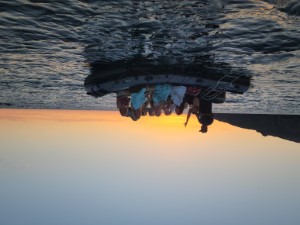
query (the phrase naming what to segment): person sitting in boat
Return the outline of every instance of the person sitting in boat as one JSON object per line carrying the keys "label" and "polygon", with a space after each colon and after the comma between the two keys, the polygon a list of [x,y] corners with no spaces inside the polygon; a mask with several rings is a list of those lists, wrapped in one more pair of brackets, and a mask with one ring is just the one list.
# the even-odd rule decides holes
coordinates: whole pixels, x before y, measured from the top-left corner
{"label": "person sitting in boat", "polygon": [[170,96],[171,90],[171,86],[167,84],[159,84],[154,87],[154,88],[152,96],[153,103],[154,105],[158,105],[163,102],[163,103],[167,101],[169,94]]}
{"label": "person sitting in boat", "polygon": [[189,108],[186,120],[185,124],[184,122],[185,127],[186,127],[189,121],[191,114],[195,114],[195,116],[198,112],[199,108],[199,98],[195,96],[193,97],[193,101]]}
{"label": "person sitting in boat", "polygon": [[158,117],[160,116],[163,108],[163,104],[157,104],[159,105],[154,105],[153,107],[154,111],[154,115]]}
{"label": "person sitting in boat", "polygon": [[199,96],[202,90],[200,87],[190,86],[189,85],[186,89],[186,94],[191,96],[195,96],[195,97]]}
{"label": "person sitting in boat", "polygon": [[184,123],[185,127],[186,127],[189,121],[191,114],[197,114],[199,109],[199,100],[198,96],[201,92],[201,89],[199,87],[195,87],[191,86],[192,87],[187,87],[186,92],[184,99],[184,101],[188,103],[190,107],[188,111],[186,122]]}
{"label": "person sitting in boat", "polygon": [[139,119],[141,117],[142,113],[142,109],[144,105],[148,100],[147,93],[146,94],[147,89],[146,88],[142,88],[140,91],[133,93],[131,93],[131,106],[132,114],[134,114],[135,117],[133,118],[131,115],[131,118],[135,121]]}
{"label": "person sitting in boat", "polygon": [[115,94],[117,94],[116,100],[117,108],[118,108],[120,113],[122,116],[126,116],[128,111],[128,108],[130,104],[130,99],[129,97],[131,93],[129,92],[131,91],[125,90],[121,90],[123,91],[119,91]]}
{"label": "person sitting in boat", "polygon": [[164,114],[167,116],[171,115],[175,107],[175,106],[172,99],[171,98],[170,94],[166,102],[163,107]]}
{"label": "person sitting in boat", "polygon": [[181,115],[183,112],[186,107],[187,109],[187,104],[183,102],[180,106],[175,106],[175,111],[176,115]]}
{"label": "person sitting in boat", "polygon": [[151,98],[150,105],[150,109],[149,113],[151,111],[153,115],[158,117],[161,115],[163,108],[164,110],[164,104],[166,103],[162,102],[158,103],[155,104]]}
{"label": "person sitting in boat", "polygon": [[141,115],[140,111],[139,110],[135,110],[131,107],[129,107],[126,116],[129,117],[134,121],[136,121],[140,119]]}
{"label": "person sitting in boat", "polygon": [[176,106],[180,107],[180,106],[183,101],[186,91],[187,88],[184,86],[172,86],[171,89],[171,94],[170,92],[171,98],[175,106],[176,108]]}
{"label": "person sitting in boat", "polygon": [[142,116],[146,116],[147,114],[148,112],[150,116],[150,114],[149,109],[151,108],[148,108],[150,104],[151,98],[150,100],[150,96],[146,91],[147,95],[146,93],[147,101],[142,105],[141,109],[142,113]]}
{"label": "person sitting in boat", "polygon": [[154,109],[154,113],[156,116],[160,116],[166,102],[171,92],[171,86],[167,84],[159,84],[154,87],[152,95],[152,108]]}
{"label": "person sitting in boat", "polygon": [[154,110],[150,105],[150,108],[147,108],[148,115],[150,116],[154,116],[155,114],[154,115]]}
{"label": "person sitting in boat", "polygon": [[142,88],[140,91],[133,93],[131,93],[131,105],[134,110],[137,110],[141,108],[143,104],[147,102],[148,99],[146,95],[146,88]]}
{"label": "person sitting in boat", "polygon": [[200,104],[199,111],[197,115],[198,120],[201,125],[202,125],[200,131],[198,132],[207,133],[208,129],[208,126],[212,124],[214,120],[214,115],[212,112],[212,101],[203,99],[204,98],[200,98]]}

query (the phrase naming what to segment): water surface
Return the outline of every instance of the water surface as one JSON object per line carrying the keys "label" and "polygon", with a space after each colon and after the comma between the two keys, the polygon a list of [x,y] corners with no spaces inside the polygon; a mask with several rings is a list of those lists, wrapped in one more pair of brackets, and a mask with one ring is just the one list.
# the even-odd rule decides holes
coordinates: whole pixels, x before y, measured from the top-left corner
{"label": "water surface", "polygon": [[119,60],[127,60],[133,57],[150,60],[154,63],[160,62],[189,64],[211,62],[228,64],[232,68],[240,69],[253,75],[252,87],[245,96],[230,95],[226,104],[215,107],[217,112],[253,112],[298,114],[300,110],[299,98],[300,34],[299,17],[287,14],[279,9],[290,1],[279,1],[277,6],[273,1],[227,1],[224,9],[209,1],[144,1],[63,1],[54,1],[47,3],[38,1],[20,0],[18,1],[1,1],[0,74],[0,107],[28,108],[105,109],[115,109],[114,96],[108,96],[100,101],[87,97],[84,92],[83,81],[90,73],[90,64],[96,62],[113,62]]}

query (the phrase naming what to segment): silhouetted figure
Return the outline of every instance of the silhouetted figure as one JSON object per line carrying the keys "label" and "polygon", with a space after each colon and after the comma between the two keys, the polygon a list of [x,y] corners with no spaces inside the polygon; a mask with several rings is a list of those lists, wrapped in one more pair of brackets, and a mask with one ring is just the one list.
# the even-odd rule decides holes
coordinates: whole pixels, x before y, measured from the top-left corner
{"label": "silhouetted figure", "polygon": [[129,99],[130,93],[128,90],[122,90],[124,91],[120,91],[116,93],[117,95],[116,100],[117,108],[118,108],[120,113],[122,116],[126,116],[127,115],[130,102],[130,97]]}
{"label": "silhouetted figure", "polygon": [[169,95],[167,100],[165,104],[164,105],[163,110],[165,115],[167,116],[171,115],[175,107],[175,106],[172,99],[171,100],[171,96]]}
{"label": "silhouetted figure", "polygon": [[184,123],[185,127],[186,127],[189,121],[189,119],[191,115],[191,114],[195,114],[196,115],[199,110],[199,98],[194,96],[193,99],[193,100],[192,104],[191,104],[187,114],[186,122]]}
{"label": "silhouetted figure", "polygon": [[134,121],[136,121],[140,119],[141,115],[141,111],[139,110],[134,110],[133,108],[129,107],[128,110],[127,115],[125,116],[129,117]]}
{"label": "silhouetted figure", "polygon": [[162,107],[166,103],[168,98],[171,93],[171,86],[167,84],[159,84],[154,87],[154,88],[152,96],[153,104],[155,106],[161,105]]}
{"label": "silhouetted figure", "polygon": [[174,105],[179,107],[182,104],[186,91],[187,88],[184,86],[171,86],[171,94],[170,92],[171,98],[172,100]]}
{"label": "silhouetted figure", "polygon": [[161,103],[160,105],[154,106],[154,115],[158,117],[161,115],[162,109],[163,107]]}
{"label": "silhouetted figure", "polygon": [[201,88],[192,86],[188,86],[190,87],[187,87],[185,96],[184,97],[184,101],[188,103],[190,107],[187,114],[187,118],[185,124],[184,122],[185,127],[186,127],[189,121],[191,114],[193,114],[197,115],[197,114],[199,110],[199,98],[197,97],[201,92]]}
{"label": "silhouetted figure", "polygon": [[212,112],[212,101],[208,100],[207,100],[200,98],[199,111],[197,117],[200,124],[202,124],[201,128],[199,132],[206,133],[208,130],[208,126],[212,124],[214,120],[214,115]]}
{"label": "silhouetted figure", "polygon": [[131,107],[135,110],[140,110],[142,108],[143,104],[147,102],[148,99],[146,95],[146,88],[143,88],[137,92],[131,93]]}
{"label": "silhouetted figure", "polygon": [[136,92],[131,93],[131,109],[130,116],[132,120],[137,121],[142,116],[148,115],[147,114],[147,107],[149,103],[149,95],[147,90],[144,86],[143,88]]}

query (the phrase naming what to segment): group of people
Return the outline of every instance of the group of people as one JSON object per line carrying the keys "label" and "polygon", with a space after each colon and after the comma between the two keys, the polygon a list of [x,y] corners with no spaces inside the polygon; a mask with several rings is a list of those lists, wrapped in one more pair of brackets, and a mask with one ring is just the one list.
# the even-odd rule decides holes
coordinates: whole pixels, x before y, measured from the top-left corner
{"label": "group of people", "polygon": [[178,115],[181,115],[186,108],[188,111],[186,121],[183,125],[187,126],[189,119],[192,114],[196,115],[201,125],[200,132],[205,133],[207,132],[207,127],[213,123],[214,117],[212,110],[212,102],[201,98],[202,89],[198,87],[174,86],[167,84],[159,84],[151,86],[130,88],[126,90],[119,91],[116,93],[117,103],[117,107],[122,116],[130,117],[133,121],[137,121],[143,116],[149,115],[150,116],[160,116],[164,113],[166,116],[171,115],[173,111]]}

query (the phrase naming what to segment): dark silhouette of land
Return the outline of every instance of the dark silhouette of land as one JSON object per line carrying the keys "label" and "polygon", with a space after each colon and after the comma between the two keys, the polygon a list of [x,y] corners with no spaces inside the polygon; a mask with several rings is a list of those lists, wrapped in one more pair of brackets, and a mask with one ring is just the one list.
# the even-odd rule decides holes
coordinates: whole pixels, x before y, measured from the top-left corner
{"label": "dark silhouette of land", "polygon": [[255,130],[260,133],[264,136],[272,136],[277,137],[298,143],[300,143],[300,115],[276,115],[254,114],[227,114],[219,113],[221,114],[215,113],[215,119],[224,122],[228,123],[234,126],[240,127],[242,128]]}

